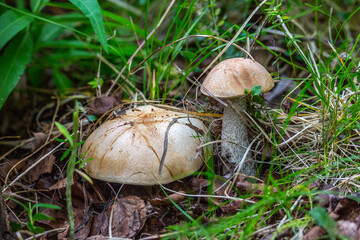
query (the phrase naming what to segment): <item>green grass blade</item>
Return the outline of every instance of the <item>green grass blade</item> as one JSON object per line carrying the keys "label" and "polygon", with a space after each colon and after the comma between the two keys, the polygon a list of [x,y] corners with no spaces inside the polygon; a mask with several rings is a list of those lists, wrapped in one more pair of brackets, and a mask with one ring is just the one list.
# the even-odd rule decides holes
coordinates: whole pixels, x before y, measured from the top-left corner
{"label": "green grass blade", "polygon": [[37,13],[39,13],[49,0],[31,0],[30,5],[32,12],[36,14]]}
{"label": "green grass blade", "polygon": [[104,25],[100,8],[98,2],[95,0],[70,0],[71,4],[72,3],[80,9],[90,21],[97,36],[105,51],[108,52],[107,37],[106,39],[105,29]]}
{"label": "green grass blade", "polygon": [[55,120],[55,124],[56,126],[59,130],[65,137],[69,142],[70,146],[74,145],[73,144],[73,140],[70,133],[66,128],[65,126],[56,121]]}
{"label": "green grass blade", "polygon": [[33,47],[33,42],[31,38],[28,34],[20,35],[14,38],[7,47],[4,52],[0,58],[0,109],[1,109],[7,98],[16,86],[20,79],[20,77],[23,73],[27,65],[30,61],[32,53]]}
{"label": "green grass blade", "polygon": [[26,27],[32,22],[33,18],[30,17],[25,15],[21,16],[20,16],[16,13],[13,11],[9,10],[0,16],[0,49],[19,32]]}
{"label": "green grass blade", "polygon": [[34,209],[38,207],[41,208],[48,208],[57,210],[61,210],[61,207],[57,205],[44,203],[37,203],[33,205],[32,208]]}

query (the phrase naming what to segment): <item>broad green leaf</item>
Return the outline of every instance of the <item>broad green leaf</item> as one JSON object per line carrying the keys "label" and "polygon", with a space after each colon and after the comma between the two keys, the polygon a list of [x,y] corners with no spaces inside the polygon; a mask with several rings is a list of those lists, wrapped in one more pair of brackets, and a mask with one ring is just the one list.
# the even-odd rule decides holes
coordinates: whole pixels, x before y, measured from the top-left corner
{"label": "broad green leaf", "polygon": [[[46,23],[43,27],[40,35],[38,41],[41,42],[45,42],[54,40],[57,37],[64,33],[65,29],[60,26],[54,25],[55,24]],[[66,25],[70,28],[70,24],[64,24]]]}
{"label": "broad green leaf", "polygon": [[108,52],[107,38],[105,33],[105,29],[99,4],[98,4],[97,0],[68,0],[72,3],[79,8],[90,21],[95,32],[97,36],[105,51]]}
{"label": "broad green leaf", "polygon": [[39,234],[37,233],[42,233],[46,230],[44,228],[37,226],[33,226],[33,233]]}
{"label": "broad green leaf", "polygon": [[30,85],[35,87],[40,88],[43,82],[44,78],[45,70],[43,66],[39,65],[29,65],[27,69],[27,75]]}
{"label": "broad green leaf", "polygon": [[29,231],[33,233],[35,233],[35,230],[33,225],[29,222],[27,222],[26,225]]}
{"label": "broad green leaf", "polygon": [[20,9],[25,9],[26,8],[26,4],[25,0],[17,0],[16,2],[16,4],[17,2],[16,7]]}
{"label": "broad green leaf", "polygon": [[22,229],[22,227],[20,223],[16,222],[15,223],[14,221],[10,223],[11,230],[14,232],[16,232]]}
{"label": "broad green leaf", "polygon": [[36,213],[33,217],[33,221],[46,220],[55,220],[54,218],[50,216],[40,212],[38,213]]}
{"label": "broad green leaf", "polygon": [[55,121],[55,124],[56,126],[63,135],[64,135],[66,139],[68,139],[71,146],[73,145],[73,140],[70,133],[69,132],[63,125],[58,122]]}
{"label": "broad green leaf", "polygon": [[23,73],[27,65],[30,61],[32,53],[33,47],[33,43],[31,37],[27,34],[24,35],[20,35],[14,38],[7,47],[3,53],[0,58],[0,109],[1,109],[7,98],[16,86],[20,79],[20,77]]}
{"label": "broad green leaf", "polygon": [[252,95],[255,96],[260,95],[262,93],[262,89],[260,85],[255,85],[257,86],[254,86],[251,90]]}
{"label": "broad green leaf", "polygon": [[35,13],[35,14],[40,12],[45,5],[49,0],[31,0],[30,4],[32,12]]}
{"label": "broad green leaf", "polygon": [[337,235],[338,231],[336,222],[329,216],[329,214],[325,208],[318,207],[314,207],[309,213],[311,217],[315,219],[316,223],[321,227],[325,229],[328,233],[330,237],[330,239],[334,239],[335,240],[336,238],[335,236]]}
{"label": "broad green leaf", "polygon": [[52,69],[53,73],[53,76],[54,82],[58,90],[64,90],[72,88],[72,83],[70,79],[64,74],[59,71],[58,69],[54,68]]}
{"label": "broad green leaf", "polygon": [[0,49],[11,39],[20,31],[26,27],[32,22],[33,18],[30,17],[25,15],[20,15],[14,12],[14,11],[9,10],[0,16]]}

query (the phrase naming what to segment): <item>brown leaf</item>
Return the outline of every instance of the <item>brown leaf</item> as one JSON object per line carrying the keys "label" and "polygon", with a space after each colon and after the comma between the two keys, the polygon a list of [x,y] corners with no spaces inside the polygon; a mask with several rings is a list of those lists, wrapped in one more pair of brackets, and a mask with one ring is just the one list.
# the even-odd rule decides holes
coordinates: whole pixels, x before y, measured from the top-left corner
{"label": "brown leaf", "polygon": [[[166,205],[170,205],[173,203],[170,200],[170,199],[176,203],[178,203],[186,197],[183,195],[186,192],[182,191],[179,191],[179,193],[174,193],[167,196],[169,197],[158,198],[156,197],[152,199],[149,199],[149,202],[154,206],[161,206]],[[182,194],[180,193],[184,193]]]}
{"label": "brown leaf", "polygon": [[90,236],[101,235],[99,234],[106,235],[107,235],[108,231],[108,227],[109,219],[106,210],[104,210],[104,211],[97,215],[94,215],[93,218],[92,225],[90,231]]}
{"label": "brown leaf", "polygon": [[[53,166],[55,163],[56,158],[52,153],[51,155],[47,157],[43,160],[31,170],[28,174],[29,182],[31,183],[38,180],[41,174],[50,173],[52,172]],[[41,155],[45,155],[50,149],[49,148],[45,148]],[[31,166],[26,166],[25,166],[27,168]],[[30,165],[33,164],[29,162]]]}
{"label": "brown leaf", "polygon": [[206,179],[200,178],[201,177],[197,178],[193,178],[191,182],[191,187],[192,187],[194,191],[198,192],[202,190],[209,185],[209,181]]}
{"label": "brown leaf", "polygon": [[61,180],[56,183],[50,187],[49,186],[49,190],[56,190],[61,189],[66,187],[67,183],[67,178],[65,178]]}
{"label": "brown leaf", "polygon": [[[10,170],[19,160],[15,159],[10,160],[4,159],[0,165],[0,177],[3,179],[5,179],[7,174]],[[14,175],[15,175],[17,170],[21,167],[17,167],[18,168],[15,168],[13,176]]]}
{"label": "brown leaf", "polygon": [[137,232],[141,230],[146,219],[147,209],[144,201],[140,197],[134,196],[128,196],[118,200],[109,208],[107,212],[110,217],[112,211],[112,233],[114,237],[125,237],[130,238],[136,236]]}
{"label": "brown leaf", "polygon": [[86,239],[89,235],[91,226],[92,218],[92,213],[88,211],[90,210],[87,208],[83,209],[79,208],[75,208],[74,210],[75,226],[75,238],[78,239],[82,240]]}
{"label": "brown leaf", "polygon": [[359,226],[355,223],[350,221],[343,220],[339,220],[341,221],[337,221],[337,223],[339,234],[350,238],[356,240],[357,238],[358,240],[360,236],[358,230]]}
{"label": "brown leaf", "polygon": [[33,133],[35,139],[32,143],[32,148],[31,146],[32,151],[34,151],[41,146],[46,142],[47,136],[45,133],[41,132],[35,132],[37,133]]}
{"label": "brown leaf", "polygon": [[348,220],[354,222],[359,222],[360,224],[360,204],[357,202],[351,199],[343,197],[344,198],[340,198],[333,212],[334,213],[339,216],[338,219],[339,220]]}
{"label": "brown leaf", "polygon": [[101,116],[108,111],[121,103],[121,96],[111,96],[107,97],[103,96],[101,96],[97,98],[90,104],[89,108],[89,113],[90,115],[94,115],[98,117]]}
{"label": "brown leaf", "polygon": [[[266,187],[266,185],[262,183],[252,183],[246,180],[244,176],[239,176],[235,184],[236,188],[237,187],[241,194],[246,195],[246,194],[250,194],[263,195]],[[273,188],[272,192],[276,193],[278,191],[274,188]]]}
{"label": "brown leaf", "polygon": [[312,240],[317,239],[327,233],[326,232],[323,228],[322,228],[318,226],[314,226],[316,227],[311,228],[309,232],[306,233],[303,239],[306,240]]}
{"label": "brown leaf", "polygon": [[238,212],[238,211],[241,207],[243,203],[243,201],[241,200],[235,200],[231,202],[220,207],[220,208],[224,213],[233,215],[234,214]]}

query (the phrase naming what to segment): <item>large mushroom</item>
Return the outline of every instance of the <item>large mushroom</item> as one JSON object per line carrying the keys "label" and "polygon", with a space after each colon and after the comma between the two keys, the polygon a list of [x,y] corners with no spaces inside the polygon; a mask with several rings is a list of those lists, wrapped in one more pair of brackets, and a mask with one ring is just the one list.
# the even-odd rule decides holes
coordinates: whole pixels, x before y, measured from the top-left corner
{"label": "large mushroom", "polygon": [[[232,163],[239,163],[242,159],[249,144],[247,127],[246,122],[246,117],[243,112],[247,107],[246,93],[245,89],[251,91],[254,86],[261,85],[262,92],[266,92],[273,88],[274,84],[273,79],[265,68],[254,60],[241,58],[232,58],[221,62],[212,69],[205,79],[202,85],[201,92],[208,96],[213,96],[227,101],[228,103],[224,110],[222,128],[221,156],[228,159]],[[256,173],[256,167],[254,162],[250,161],[245,161],[240,172],[244,174],[254,176]],[[242,114],[237,114],[234,107]]]}
{"label": "large mushroom", "polygon": [[[179,109],[169,110],[163,108],[149,105],[145,105],[127,110],[125,113],[114,119],[105,122],[92,132],[83,145],[81,150],[82,154],[86,153],[85,159],[94,158],[86,163],[85,170],[91,177],[106,181],[138,185],[155,185],[158,183],[165,184],[189,175],[198,170],[204,160],[204,154],[202,149],[198,149],[203,138],[206,128],[202,121],[183,113],[179,112]],[[165,147],[166,153],[161,173],[159,173],[159,168]]]}

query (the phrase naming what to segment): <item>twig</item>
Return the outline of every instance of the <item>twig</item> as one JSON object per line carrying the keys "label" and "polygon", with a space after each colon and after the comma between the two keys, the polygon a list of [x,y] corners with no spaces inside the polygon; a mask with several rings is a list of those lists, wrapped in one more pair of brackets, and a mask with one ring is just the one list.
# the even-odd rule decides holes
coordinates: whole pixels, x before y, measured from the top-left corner
{"label": "twig", "polygon": [[[61,143],[39,159],[17,177],[2,190],[2,194],[3,193],[11,186],[15,183],[21,178],[28,172],[43,160],[50,155],[57,149],[65,143],[66,142],[63,142]],[[26,159],[32,155],[29,155]],[[6,181],[5,182],[6,184]]]}

